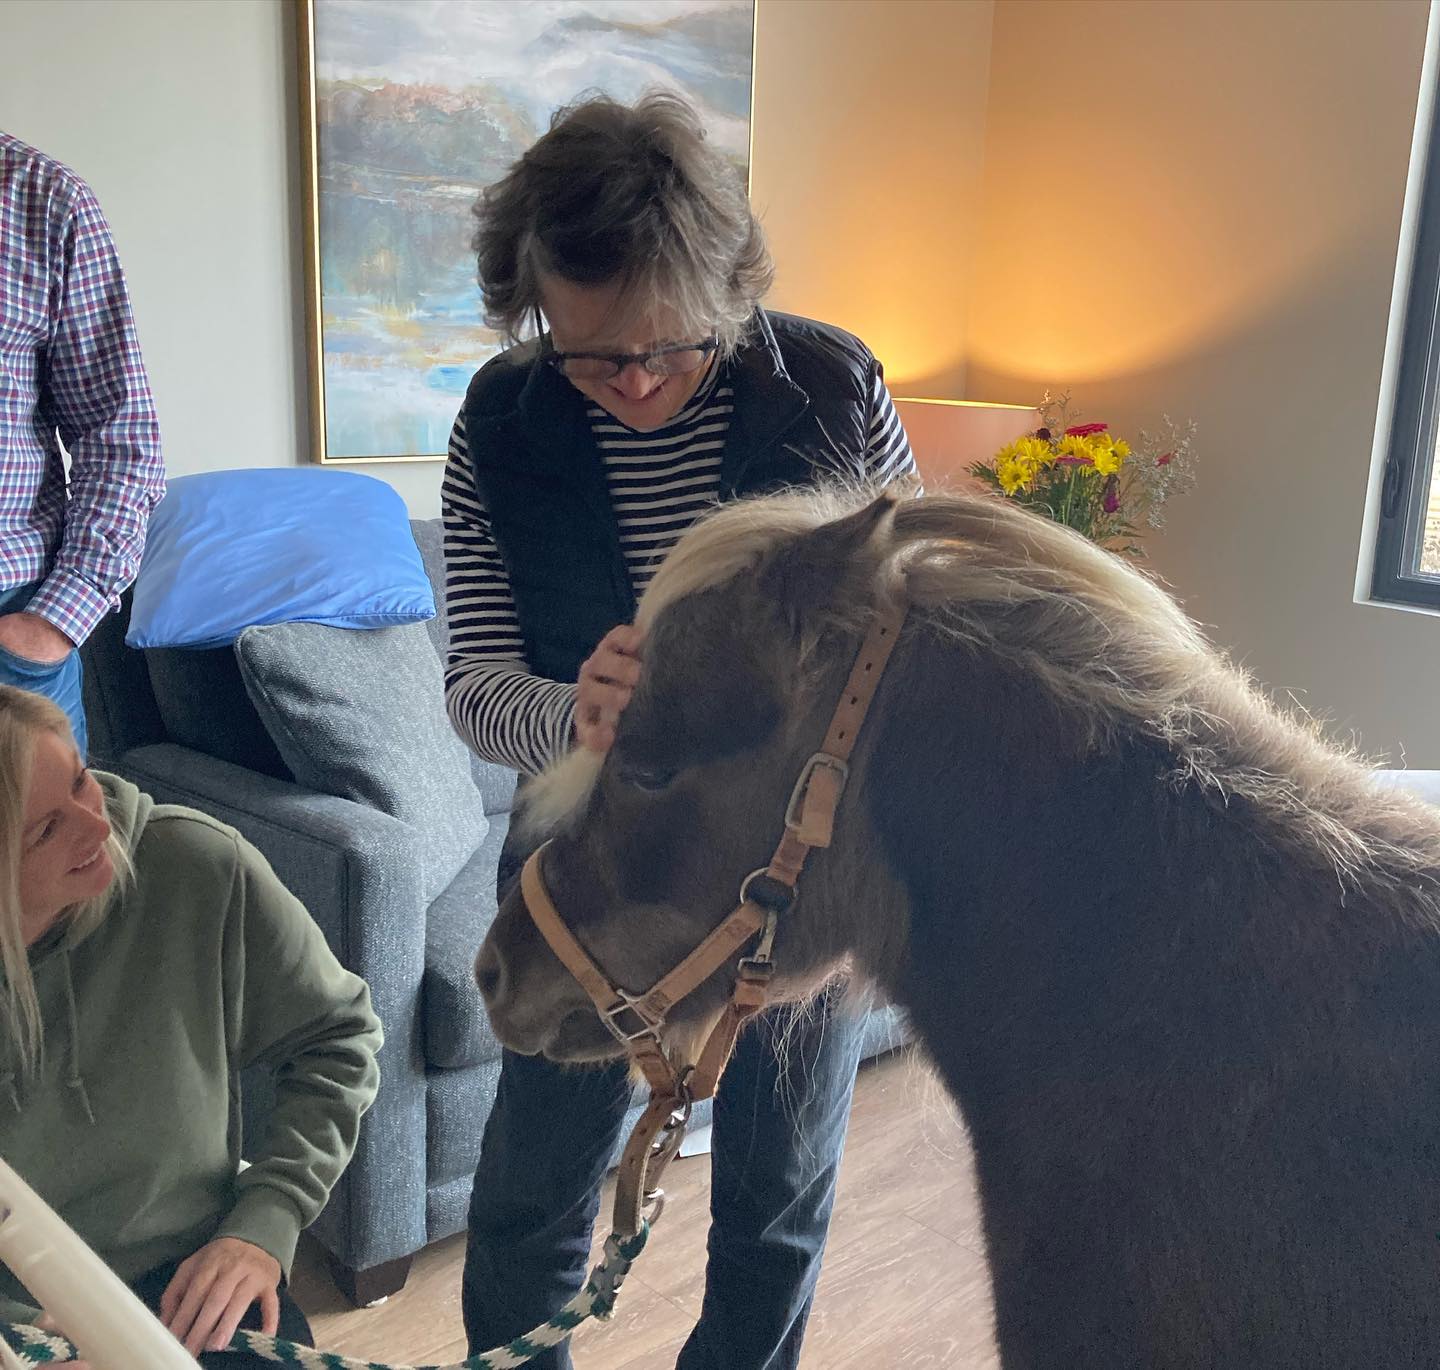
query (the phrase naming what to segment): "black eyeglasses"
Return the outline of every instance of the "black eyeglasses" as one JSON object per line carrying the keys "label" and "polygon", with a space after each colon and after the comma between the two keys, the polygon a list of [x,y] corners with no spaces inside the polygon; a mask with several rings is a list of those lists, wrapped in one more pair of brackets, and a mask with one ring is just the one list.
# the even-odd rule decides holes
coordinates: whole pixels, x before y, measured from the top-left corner
{"label": "black eyeglasses", "polygon": [[629,365],[640,364],[652,375],[664,377],[691,373],[701,368],[718,348],[718,338],[712,337],[697,342],[676,344],[646,352],[631,354],[605,354],[582,352],[548,352],[545,359],[569,380],[604,381],[615,378]]}

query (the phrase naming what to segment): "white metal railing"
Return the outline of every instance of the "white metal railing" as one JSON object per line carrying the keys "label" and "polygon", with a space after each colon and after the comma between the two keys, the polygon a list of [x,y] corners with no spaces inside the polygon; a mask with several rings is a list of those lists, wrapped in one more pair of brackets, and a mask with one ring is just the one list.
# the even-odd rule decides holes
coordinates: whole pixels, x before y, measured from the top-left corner
{"label": "white metal railing", "polygon": [[[0,1159],[0,1260],[17,1276],[94,1370],[195,1370],[196,1361],[120,1279],[8,1164]],[[25,1364],[0,1342],[0,1366],[13,1367]]]}

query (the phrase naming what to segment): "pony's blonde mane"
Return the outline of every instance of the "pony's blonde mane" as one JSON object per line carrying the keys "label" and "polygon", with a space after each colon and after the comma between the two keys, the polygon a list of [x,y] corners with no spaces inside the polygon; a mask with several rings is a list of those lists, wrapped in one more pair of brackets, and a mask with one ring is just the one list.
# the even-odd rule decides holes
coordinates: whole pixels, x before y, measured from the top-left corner
{"label": "pony's blonde mane", "polygon": [[[940,631],[1019,667],[1044,686],[1087,744],[1099,748],[1122,733],[1151,736],[1174,758],[1174,783],[1202,785],[1228,805],[1235,797],[1250,801],[1271,838],[1319,856],[1335,869],[1343,889],[1440,872],[1440,832],[1432,807],[1374,784],[1372,764],[1323,738],[1321,725],[1293,705],[1278,706],[1212,645],[1161,586],[1126,562],[1070,530],[992,496],[939,494],[901,500],[877,528],[868,550],[879,587],[902,584],[916,612]],[[876,491],[832,488],[727,504],[685,533],[650,585],[636,620],[646,626],[675,601],[748,572],[794,540],[862,507]]]}

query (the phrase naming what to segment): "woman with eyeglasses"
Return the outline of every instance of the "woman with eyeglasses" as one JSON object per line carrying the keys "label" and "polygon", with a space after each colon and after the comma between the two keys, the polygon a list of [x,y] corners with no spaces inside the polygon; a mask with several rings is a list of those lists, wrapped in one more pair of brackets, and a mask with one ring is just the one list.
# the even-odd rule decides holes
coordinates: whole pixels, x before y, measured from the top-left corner
{"label": "woman with eyeglasses", "polygon": [[[639,595],[678,536],[714,502],[834,477],[882,481],[913,471],[912,455],[873,354],[855,337],[828,325],[762,309],[773,266],[738,172],[706,138],[696,114],[680,97],[653,93],[631,108],[600,97],[569,107],[476,206],[475,246],[486,320],[513,344],[474,375],[453,431],[443,489],[450,639],[446,694],[453,724],[479,756],[532,776],[576,746],[605,752],[642,669],[642,644],[632,622]],[[805,1016],[779,1009],[744,1035],[715,1098],[709,1262],[702,1314],[677,1363],[684,1370],[786,1370],[795,1367],[820,1266],[860,1049],[861,1019],[825,1002]],[[600,1190],[632,1093],[626,1065],[584,1071],[506,1051],[472,1192],[462,1305],[472,1354],[509,1340],[550,1317],[582,1284]],[[502,891],[528,854],[515,839],[501,856]],[[565,1370],[570,1354],[562,1347],[531,1362],[541,1370]]]}

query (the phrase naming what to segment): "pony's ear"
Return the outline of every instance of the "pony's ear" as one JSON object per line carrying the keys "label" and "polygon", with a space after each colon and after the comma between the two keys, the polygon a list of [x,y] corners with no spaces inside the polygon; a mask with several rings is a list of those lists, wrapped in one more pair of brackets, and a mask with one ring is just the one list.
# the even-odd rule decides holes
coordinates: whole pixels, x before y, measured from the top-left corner
{"label": "pony's ear", "polygon": [[893,518],[898,496],[888,491],[857,511],[807,532],[779,551],[765,574],[766,588],[796,626],[808,619],[816,610],[843,598],[852,597],[868,602],[873,596],[873,583],[883,558],[881,532]]}

